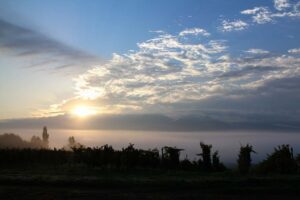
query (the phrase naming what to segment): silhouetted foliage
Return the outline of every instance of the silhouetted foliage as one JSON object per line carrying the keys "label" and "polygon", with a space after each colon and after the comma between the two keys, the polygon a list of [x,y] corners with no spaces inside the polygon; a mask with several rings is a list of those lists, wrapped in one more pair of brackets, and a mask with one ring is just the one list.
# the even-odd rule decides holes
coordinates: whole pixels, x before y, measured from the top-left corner
{"label": "silhouetted foliage", "polygon": [[43,132],[42,136],[43,140],[43,146],[46,148],[50,147],[49,146],[49,135],[47,129],[47,128],[45,125],[43,128]]}
{"label": "silhouetted foliage", "polygon": [[298,154],[295,159],[297,166],[297,170],[298,168],[297,172],[300,173],[300,154]]}
{"label": "silhouetted foliage", "polygon": [[44,144],[40,137],[36,136],[32,136],[31,141],[30,139],[30,144],[31,144],[30,148],[43,148],[44,146]]}
{"label": "silhouetted foliage", "polygon": [[186,170],[193,170],[197,169],[197,162],[191,162],[186,155],[185,159],[183,159],[180,163],[180,168]]}
{"label": "silhouetted foliage", "polygon": [[297,171],[297,163],[293,155],[293,148],[292,148],[288,145],[282,145],[275,148],[274,147],[274,152],[270,155],[266,156],[268,157],[258,165],[258,172],[263,173],[272,173],[289,174],[296,173]]}
{"label": "silhouetted foliage", "polygon": [[165,167],[172,168],[177,168],[179,165],[180,152],[184,149],[179,149],[175,147],[170,147],[166,146],[162,148],[162,163]]}
{"label": "silhouetted foliage", "polygon": [[43,141],[40,137],[36,136],[32,136],[29,142],[24,140],[19,136],[12,133],[6,133],[2,135],[0,135],[0,148],[29,148],[34,149],[39,148],[37,149],[44,148],[48,148],[49,142],[49,134],[47,133],[47,129],[48,128],[44,127],[42,137],[43,135]]}
{"label": "silhouetted foliage", "polygon": [[249,171],[251,166],[252,159],[251,158],[251,153],[256,153],[251,145],[247,144],[246,146],[242,146],[240,147],[240,151],[238,156],[238,160],[237,160],[239,172],[242,174],[246,174],[250,172]]}
{"label": "silhouetted foliage", "polygon": [[[47,148],[49,144],[49,135],[46,127],[44,127],[42,137],[33,136],[30,141],[26,141],[17,135],[13,134],[6,134],[0,135],[0,166],[17,166],[50,165],[66,165],[68,166],[79,165],[110,169],[129,169],[146,168],[173,169],[194,170],[206,172],[219,172],[227,169],[220,160],[219,151],[212,152],[212,145],[210,145],[200,142],[201,153],[197,154],[201,158],[197,161],[190,161],[187,156],[180,161],[180,154],[183,150],[176,147],[165,146],[161,149],[161,153],[156,149],[149,149],[147,150],[135,148],[134,144],[130,143],[127,147],[117,150],[107,144],[100,147],[86,147],[81,144],[72,136],[68,138],[67,145],[61,149],[51,149]],[[294,159],[293,150],[289,145],[281,145],[276,148],[272,154],[268,156],[265,160],[258,164],[255,172],[264,173],[278,173],[285,174],[296,173],[300,166],[300,154]],[[251,166],[251,153],[255,153],[252,146],[248,144],[245,146],[241,146],[237,162],[240,174],[247,174]]]}
{"label": "silhouetted foliage", "polygon": [[200,147],[202,151],[202,153],[196,154],[201,157],[198,161],[198,164],[201,170],[208,171],[206,172],[213,171],[223,171],[226,169],[224,165],[220,162],[220,157],[219,159],[218,151],[215,151],[212,156],[211,153],[212,145],[209,145],[202,142],[200,142]]}
{"label": "silhouetted foliage", "polygon": [[211,151],[212,145],[208,145],[203,143],[204,142],[200,142],[200,146],[202,151],[203,152],[197,155],[202,157],[203,158],[199,160],[200,165],[203,169],[207,171],[211,171],[212,170],[211,155]]}
{"label": "silhouetted foliage", "polygon": [[72,150],[75,151],[77,148],[79,152],[81,148],[82,149],[84,146],[76,141],[74,136],[72,136],[68,138],[68,143],[66,147],[65,145],[64,149],[68,150]]}
{"label": "silhouetted foliage", "polygon": [[6,133],[2,135],[0,135],[0,148],[28,148],[30,147],[30,143],[26,141],[25,141],[19,136],[12,133]]}
{"label": "silhouetted foliage", "polygon": [[218,151],[215,151],[212,156],[212,167],[214,171],[222,171],[226,170],[226,168],[224,164],[220,162],[220,156],[218,155]]}
{"label": "silhouetted foliage", "polygon": [[121,163],[125,166],[128,167],[132,167],[136,166],[138,161],[139,155],[139,154],[138,150],[134,148],[134,144],[132,144],[130,143],[127,147],[122,149]]}

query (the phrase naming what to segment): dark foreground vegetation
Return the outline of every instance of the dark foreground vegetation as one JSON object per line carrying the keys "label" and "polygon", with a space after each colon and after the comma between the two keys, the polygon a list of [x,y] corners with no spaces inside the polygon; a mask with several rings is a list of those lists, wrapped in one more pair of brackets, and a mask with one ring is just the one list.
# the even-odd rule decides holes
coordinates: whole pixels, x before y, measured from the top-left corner
{"label": "dark foreground vegetation", "polygon": [[258,199],[267,198],[278,199],[295,198],[300,195],[300,155],[295,156],[292,148],[288,145],[282,145],[275,148],[273,153],[267,156],[265,160],[255,165],[251,165],[251,154],[256,153],[251,145],[241,146],[237,159],[237,167],[229,169],[221,162],[218,151],[212,151],[212,145],[200,142],[198,160],[180,159],[180,154],[184,149],[166,146],[160,149],[136,149],[132,143],[119,151],[108,145],[93,148],[86,147],[77,142],[74,137],[70,137],[67,145],[60,149],[49,149],[49,135],[45,127],[41,139],[35,135],[29,143],[14,134],[0,135],[0,199],[124,199],[241,199]]}

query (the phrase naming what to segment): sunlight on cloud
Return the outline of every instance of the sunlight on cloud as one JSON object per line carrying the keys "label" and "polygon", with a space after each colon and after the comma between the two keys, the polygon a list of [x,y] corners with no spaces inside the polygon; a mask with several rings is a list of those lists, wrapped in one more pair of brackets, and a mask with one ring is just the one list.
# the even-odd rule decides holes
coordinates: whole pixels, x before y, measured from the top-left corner
{"label": "sunlight on cloud", "polygon": [[99,109],[83,105],[79,105],[77,106],[70,112],[74,115],[80,117],[86,117],[97,114],[98,113],[97,110]]}
{"label": "sunlight on cloud", "polygon": [[[93,107],[93,111],[97,110],[96,114],[109,114],[138,112],[151,113],[160,113],[169,114],[184,106],[184,110],[213,109],[212,107],[202,107],[201,103],[213,102],[219,99],[228,99],[226,101],[237,101],[242,102],[249,98],[262,98],[265,94],[272,95],[279,91],[268,89],[273,84],[281,85],[281,79],[296,77],[300,75],[300,57],[295,54],[296,50],[290,50],[288,55],[278,55],[262,49],[255,48],[246,50],[238,57],[233,57],[228,53],[226,41],[214,39],[196,40],[190,41],[188,37],[206,37],[202,34],[190,34],[190,28],[176,35],[172,35],[164,32],[159,32],[157,36],[144,42],[138,43],[137,51],[130,51],[126,54],[114,54],[110,61],[102,65],[94,67],[83,74],[74,79],[75,85],[75,96],[61,104],[57,105],[53,112],[72,113],[77,106],[82,105]],[[81,109],[80,113],[89,115],[91,110]],[[252,112],[261,112],[260,109]]]}

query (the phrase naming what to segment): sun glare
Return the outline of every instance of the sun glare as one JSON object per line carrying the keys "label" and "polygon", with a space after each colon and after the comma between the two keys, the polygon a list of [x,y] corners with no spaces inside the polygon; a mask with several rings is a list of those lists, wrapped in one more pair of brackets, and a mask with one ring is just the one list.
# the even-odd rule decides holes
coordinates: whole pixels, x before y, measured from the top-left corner
{"label": "sun glare", "polygon": [[86,106],[79,106],[75,107],[72,111],[72,114],[79,117],[85,117],[96,114],[97,112],[94,108]]}

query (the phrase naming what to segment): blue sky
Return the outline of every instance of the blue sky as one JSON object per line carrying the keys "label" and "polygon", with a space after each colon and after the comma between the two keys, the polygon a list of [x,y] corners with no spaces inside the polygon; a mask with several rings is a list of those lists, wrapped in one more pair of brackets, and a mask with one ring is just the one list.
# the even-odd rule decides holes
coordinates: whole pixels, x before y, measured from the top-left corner
{"label": "blue sky", "polygon": [[[224,1],[217,0],[207,1],[184,1],[180,0],[174,1],[92,1],[72,0],[60,1],[56,0],[50,1],[45,1],[31,0],[25,1],[15,0],[5,1],[1,0],[1,9],[6,11],[1,14],[4,19],[32,28],[58,40],[106,58],[110,58],[112,53],[125,53],[130,49],[136,49],[136,43],[144,41],[152,37],[151,30],[163,30],[170,33],[175,33],[180,31],[185,28],[201,27],[218,37],[229,40],[233,48],[249,48],[253,45],[273,50],[285,50],[296,44],[294,39],[287,37],[290,35],[296,35],[300,33],[300,28],[297,24],[297,20],[289,20],[281,19],[282,23],[278,23],[259,27],[251,28],[241,33],[236,33],[224,34],[217,29],[222,19],[232,19],[241,18],[239,11],[258,6],[267,6],[272,7],[273,1],[269,0],[265,1],[247,1],[242,3],[238,0]],[[273,37],[266,37],[271,33]]]}
{"label": "blue sky", "polygon": [[1,72],[0,89],[1,104],[0,119],[20,118],[76,114],[80,112],[87,115],[124,114],[162,114],[177,118],[181,116],[198,115],[224,121],[251,121],[261,119],[278,123],[286,120],[292,122],[300,120],[300,108],[297,103],[299,99],[298,90],[300,70],[300,0],[289,0],[241,1],[201,0],[143,1],[139,0],[117,1],[52,0],[47,1],[31,0],[0,0],[0,49],[2,53],[0,57]]}

